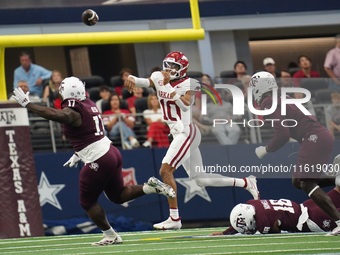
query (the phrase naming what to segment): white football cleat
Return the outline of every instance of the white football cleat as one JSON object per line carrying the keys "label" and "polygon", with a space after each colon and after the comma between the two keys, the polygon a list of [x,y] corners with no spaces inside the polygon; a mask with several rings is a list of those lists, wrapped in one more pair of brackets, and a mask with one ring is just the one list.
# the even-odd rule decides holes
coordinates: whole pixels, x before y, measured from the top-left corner
{"label": "white football cleat", "polygon": [[336,236],[340,235],[340,226],[338,226],[332,230],[332,232],[326,234],[326,236]]}
{"label": "white football cleat", "polygon": [[176,193],[175,192],[171,186],[162,182],[161,181],[154,177],[150,177],[147,183],[147,184],[155,190],[155,193],[162,194],[171,199],[173,199],[176,197]]}
{"label": "white football cleat", "polygon": [[176,220],[174,220],[170,215],[169,218],[166,220],[160,223],[155,224],[152,226],[156,229],[163,230],[178,230],[180,229],[182,225],[181,222],[181,218],[179,218]]}
{"label": "white football cleat", "polygon": [[115,244],[119,244],[123,243],[122,238],[117,234],[114,236],[108,236],[104,235],[103,234],[104,238],[98,242],[96,242],[92,243],[93,246],[108,245]]}
{"label": "white football cleat", "polygon": [[256,177],[252,175],[251,175],[246,178],[245,177],[246,182],[246,186],[245,189],[250,192],[254,199],[255,200],[259,200],[260,197],[256,182]]}

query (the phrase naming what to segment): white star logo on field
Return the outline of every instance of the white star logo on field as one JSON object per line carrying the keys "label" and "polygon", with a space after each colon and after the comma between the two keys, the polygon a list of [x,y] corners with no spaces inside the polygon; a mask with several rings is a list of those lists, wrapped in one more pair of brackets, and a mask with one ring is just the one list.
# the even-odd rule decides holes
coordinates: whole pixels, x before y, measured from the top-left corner
{"label": "white star logo on field", "polygon": [[195,195],[201,196],[201,197],[209,202],[211,202],[210,196],[209,195],[205,188],[206,187],[201,187],[196,184],[195,180],[188,178],[175,178],[176,181],[180,184],[186,188],[185,198],[184,199],[184,203],[186,203],[192,199]]}
{"label": "white star logo on field", "polygon": [[44,204],[49,203],[60,210],[62,210],[62,208],[56,196],[56,195],[59,191],[65,187],[65,184],[61,184],[51,185],[48,180],[44,172],[41,173],[40,181],[38,187],[40,206],[42,207]]}

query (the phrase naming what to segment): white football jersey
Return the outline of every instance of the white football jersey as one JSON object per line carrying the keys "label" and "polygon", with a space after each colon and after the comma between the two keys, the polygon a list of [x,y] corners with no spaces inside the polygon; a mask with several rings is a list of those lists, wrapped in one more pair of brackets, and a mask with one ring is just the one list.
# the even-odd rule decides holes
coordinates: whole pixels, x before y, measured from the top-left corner
{"label": "white football jersey", "polygon": [[[162,111],[163,120],[166,122],[170,129],[175,125],[178,118],[183,122],[184,126],[188,126],[192,121],[192,114],[191,109],[185,112],[178,107],[175,103],[175,101],[171,98],[170,94],[162,89],[162,86],[164,89],[163,80],[164,78],[162,73],[157,71],[157,72],[152,73],[151,77],[150,77],[154,84],[156,89],[158,98]],[[180,96],[184,96],[186,92],[191,90],[195,91],[199,90],[200,85],[198,81],[190,78],[186,78],[172,85],[168,84],[164,86],[172,86]],[[193,99],[192,105],[194,103]]]}

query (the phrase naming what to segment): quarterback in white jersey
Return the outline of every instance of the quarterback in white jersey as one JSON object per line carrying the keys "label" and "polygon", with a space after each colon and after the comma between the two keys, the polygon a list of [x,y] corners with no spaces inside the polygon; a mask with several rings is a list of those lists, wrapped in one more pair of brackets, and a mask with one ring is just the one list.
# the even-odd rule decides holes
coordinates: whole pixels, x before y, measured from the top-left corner
{"label": "quarterback in white jersey", "polygon": [[[155,88],[163,113],[163,118],[170,128],[170,132],[173,136],[173,140],[165,156],[162,161],[162,165],[160,169],[160,174],[164,182],[172,187],[177,193],[177,187],[173,172],[182,164],[190,178],[194,179],[199,186],[213,186],[217,187],[230,186],[242,187],[249,191],[255,199],[259,199],[259,193],[256,184],[256,179],[253,175],[243,179],[227,177],[217,174],[212,174],[197,172],[195,170],[195,166],[203,166],[199,145],[201,141],[201,134],[198,128],[192,121],[191,107],[194,102],[196,91],[200,91],[200,85],[198,81],[190,78],[185,77],[189,64],[187,57],[181,52],[176,51],[168,54],[163,61],[163,72],[153,72],[149,78],[140,78],[130,75],[128,79],[125,81],[125,85],[131,93],[135,86],[140,87],[151,87]],[[158,224],[154,224],[154,228],[159,229],[180,229],[182,225],[177,203],[177,195],[175,199],[168,199],[170,210],[170,217],[166,220]]]}

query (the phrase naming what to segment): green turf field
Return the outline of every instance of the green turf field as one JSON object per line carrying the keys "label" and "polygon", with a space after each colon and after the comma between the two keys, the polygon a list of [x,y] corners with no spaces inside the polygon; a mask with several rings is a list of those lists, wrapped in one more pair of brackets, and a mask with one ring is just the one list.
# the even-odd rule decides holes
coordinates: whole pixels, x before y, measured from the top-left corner
{"label": "green turf field", "polygon": [[201,229],[183,229],[179,231],[156,231],[134,232],[125,232],[120,234],[123,240],[123,244],[103,246],[91,246],[91,242],[99,241],[102,237],[100,234],[95,234],[47,237],[16,239],[8,239],[0,240],[0,254],[21,254],[25,253],[36,254],[117,254],[121,253],[128,254],[155,254],[159,255],[168,254],[273,254],[307,254],[316,253],[320,254],[327,253],[340,253],[340,237],[326,237],[324,233],[283,234],[267,235],[256,235],[216,236],[212,237],[207,235],[215,231],[222,231],[226,228],[205,228]]}

